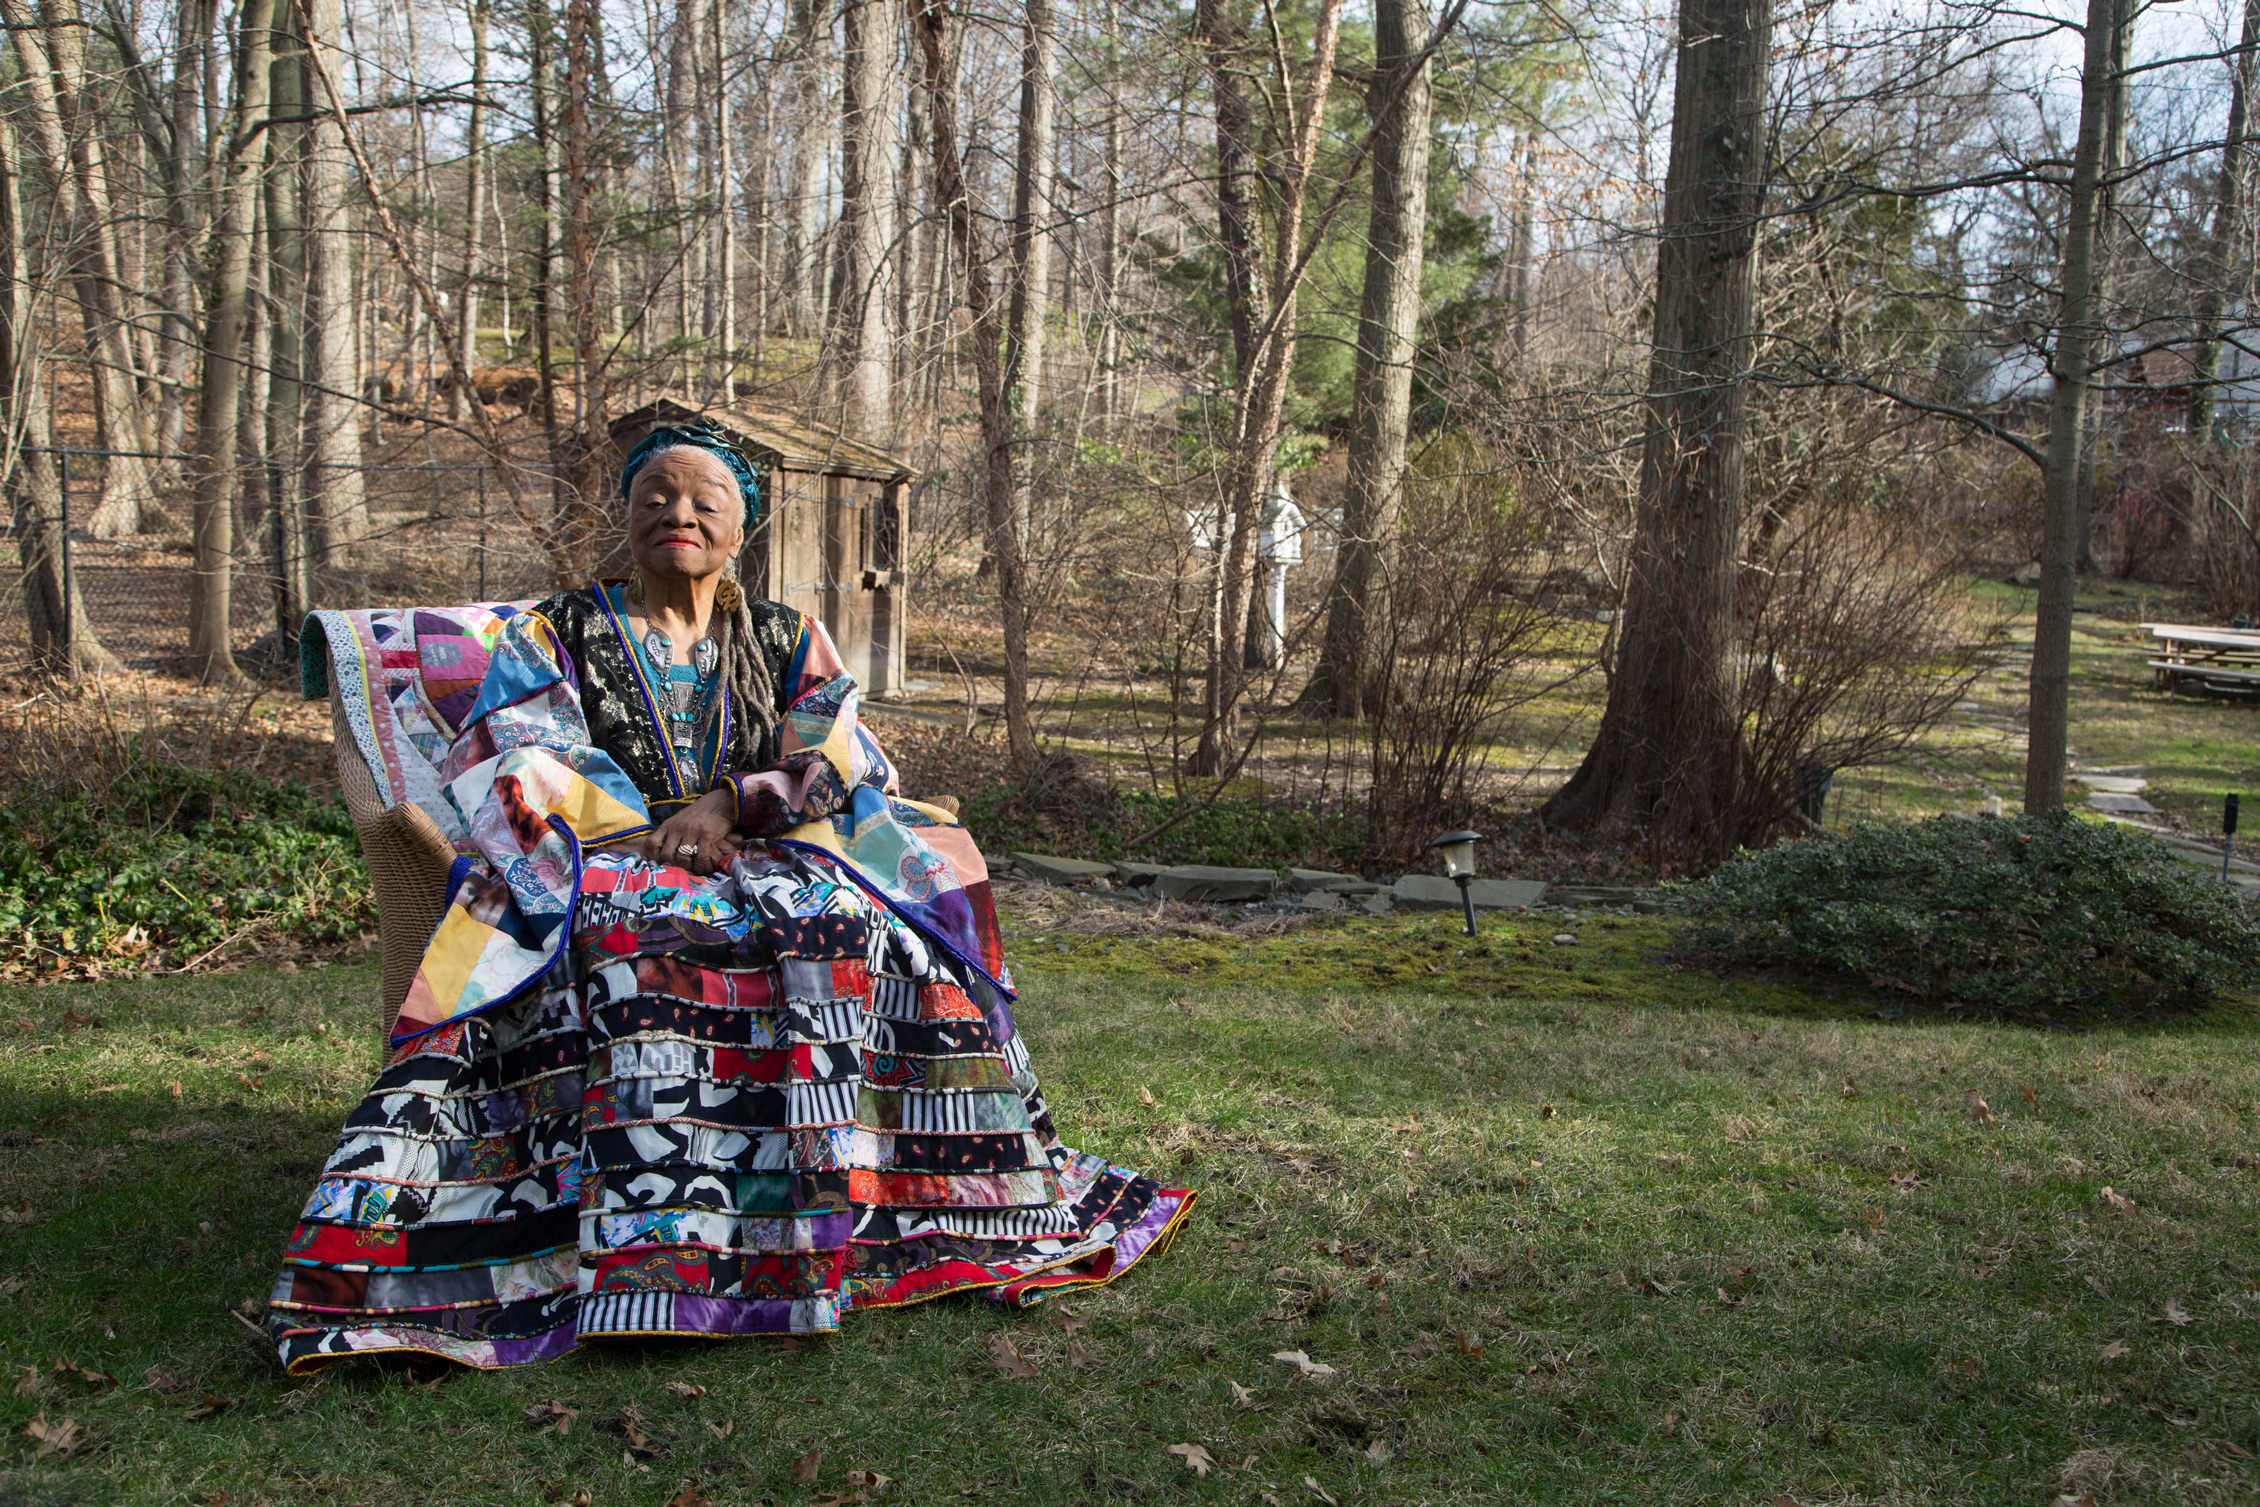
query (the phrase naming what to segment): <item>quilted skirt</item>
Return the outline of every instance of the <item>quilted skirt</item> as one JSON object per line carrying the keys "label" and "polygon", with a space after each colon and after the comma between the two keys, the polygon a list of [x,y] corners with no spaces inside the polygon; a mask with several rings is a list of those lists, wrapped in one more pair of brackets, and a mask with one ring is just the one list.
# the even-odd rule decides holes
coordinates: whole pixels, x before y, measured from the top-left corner
{"label": "quilted skirt", "polygon": [[848,1308],[896,1306],[972,1289],[1017,1306],[1053,1291],[1106,1283],[1168,1242],[1195,1197],[1061,1144],[1003,995],[977,971],[910,928],[819,856],[761,846],[710,880],[633,857],[594,856],[585,867],[570,951],[526,1000],[405,1042],[350,1117],[294,1232],[269,1304],[270,1334],[294,1374],[349,1354],[420,1352],[481,1368],[552,1360],[587,1339],[833,1331]]}

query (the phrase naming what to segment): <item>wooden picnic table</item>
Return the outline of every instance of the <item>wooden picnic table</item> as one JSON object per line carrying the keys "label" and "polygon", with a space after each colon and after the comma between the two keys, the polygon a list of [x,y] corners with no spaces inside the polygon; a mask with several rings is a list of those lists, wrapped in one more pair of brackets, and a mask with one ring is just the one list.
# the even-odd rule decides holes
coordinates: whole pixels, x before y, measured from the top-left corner
{"label": "wooden picnic table", "polygon": [[2155,656],[2147,660],[2158,686],[2170,690],[2189,680],[2215,689],[2260,690],[2260,630],[2241,630],[2198,625],[2147,623],[2141,625],[2156,639]]}

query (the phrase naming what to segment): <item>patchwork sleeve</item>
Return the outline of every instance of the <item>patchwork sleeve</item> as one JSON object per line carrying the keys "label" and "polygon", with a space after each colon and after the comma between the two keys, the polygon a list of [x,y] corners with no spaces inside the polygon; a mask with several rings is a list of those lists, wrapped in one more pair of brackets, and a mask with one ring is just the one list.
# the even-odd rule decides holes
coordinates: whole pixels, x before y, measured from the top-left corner
{"label": "patchwork sleeve", "polygon": [[779,729],[779,760],[768,770],[734,773],[719,780],[735,793],[739,829],[756,836],[772,836],[796,826],[827,819],[849,808],[857,791],[867,789],[889,797],[899,792],[899,774],[877,739],[859,719],[860,688],[822,625],[803,615],[800,638],[779,685],[791,688]]}

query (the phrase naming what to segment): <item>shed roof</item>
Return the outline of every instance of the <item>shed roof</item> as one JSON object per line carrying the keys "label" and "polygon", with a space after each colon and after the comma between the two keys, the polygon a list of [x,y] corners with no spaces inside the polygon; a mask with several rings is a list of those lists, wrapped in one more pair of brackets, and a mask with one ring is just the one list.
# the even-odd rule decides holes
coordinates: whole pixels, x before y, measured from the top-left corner
{"label": "shed roof", "polygon": [[803,419],[785,409],[757,403],[696,406],[664,396],[616,418],[609,429],[613,441],[624,453],[657,425],[706,420],[754,458],[781,469],[850,476],[886,482],[910,480],[914,474],[908,466],[880,450]]}

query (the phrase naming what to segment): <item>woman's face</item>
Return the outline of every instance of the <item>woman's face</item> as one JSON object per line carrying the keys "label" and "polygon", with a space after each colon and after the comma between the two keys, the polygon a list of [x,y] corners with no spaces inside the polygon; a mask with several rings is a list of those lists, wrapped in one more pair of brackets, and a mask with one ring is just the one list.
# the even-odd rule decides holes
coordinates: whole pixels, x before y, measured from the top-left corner
{"label": "woman's face", "polygon": [[693,445],[665,449],[645,462],[635,474],[629,492],[628,537],[633,558],[646,577],[704,579],[721,573],[743,544],[744,501],[734,477],[718,457]]}

